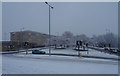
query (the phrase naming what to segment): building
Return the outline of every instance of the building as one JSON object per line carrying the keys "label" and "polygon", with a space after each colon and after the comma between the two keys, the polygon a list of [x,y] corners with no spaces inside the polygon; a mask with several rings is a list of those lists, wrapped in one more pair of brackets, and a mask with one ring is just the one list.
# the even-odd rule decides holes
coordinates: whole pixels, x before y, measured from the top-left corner
{"label": "building", "polygon": [[0,51],[15,51],[21,49],[25,49],[37,47],[35,44],[31,43],[30,42],[27,46],[26,43],[27,42],[23,42],[13,41],[0,41]]}
{"label": "building", "polygon": [[[28,31],[20,31],[14,32],[10,32],[10,41],[0,41],[0,45],[1,43],[0,48],[3,48],[1,49],[0,50],[1,51],[13,51],[21,49],[24,49],[33,48],[47,46],[48,45],[48,41],[49,35],[47,34],[37,32],[33,31],[32,31],[26,30]],[[51,35],[51,38],[56,36]]]}
{"label": "building", "polygon": [[0,45],[1,43],[0,48],[3,48],[0,50],[5,51],[10,51],[8,50],[14,51],[19,49],[19,47],[18,42],[10,41],[0,41]]}
{"label": "building", "polygon": [[[37,32],[33,31],[28,31],[30,30],[26,31],[22,31],[12,32],[10,34],[10,39],[11,41],[20,42],[18,43],[23,42],[27,42],[33,44],[37,46],[44,46],[48,41],[48,39],[49,35]],[[22,46],[23,46],[23,45],[22,44]]]}

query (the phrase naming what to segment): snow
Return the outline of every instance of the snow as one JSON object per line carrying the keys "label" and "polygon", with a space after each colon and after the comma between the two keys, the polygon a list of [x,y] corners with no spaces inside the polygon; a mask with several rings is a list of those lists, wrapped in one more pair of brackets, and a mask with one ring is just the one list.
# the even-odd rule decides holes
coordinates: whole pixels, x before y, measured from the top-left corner
{"label": "snow", "polygon": [[21,53],[22,54],[15,54],[3,55],[3,66],[2,71],[3,69],[3,74],[117,74],[118,72],[118,62],[116,61],[100,59],[85,58],[77,57],[58,56],[41,55],[34,55],[30,54],[26,55]]}
{"label": "snow", "polygon": [[[87,54],[87,51],[81,52],[82,55],[91,56],[105,57],[114,58],[118,58],[118,56],[116,55],[106,53],[98,51],[92,49],[88,49],[89,51],[88,50],[89,54]],[[51,53],[64,54],[71,54],[78,55],[78,51],[77,51],[70,49],[51,49]],[[49,53],[49,50],[47,49],[43,49],[40,51],[46,51],[44,52]],[[28,52],[31,53],[33,52]],[[37,49],[39,49],[38,47]],[[24,51],[23,53],[25,53]]]}
{"label": "snow", "polygon": [[[98,51],[91,49],[89,49],[89,53],[88,56],[94,56],[105,57],[118,58],[118,56],[116,55],[110,54],[103,52]],[[81,54],[86,55],[86,53],[84,52]]]}
{"label": "snow", "polygon": [[[2,70],[3,74],[118,74],[118,61],[114,60],[100,59],[90,58],[76,57],[68,56],[64,56],[50,55],[52,56],[46,55],[39,55],[33,54],[31,53],[33,52],[29,51],[29,54],[26,55],[25,52],[18,53],[14,54],[4,54],[2,58],[3,58],[3,62],[2,66],[3,66]],[[107,57],[114,58],[118,58],[118,56],[101,52],[95,50],[89,49],[89,54],[86,53],[88,52],[81,52],[82,55],[93,56]],[[78,53],[77,51],[70,49],[51,49],[51,52],[54,53],[70,54],[74,54],[77,55]],[[45,48],[41,50],[49,53],[49,50]],[[41,48],[36,48],[39,49]],[[29,49],[31,50],[33,49]]]}
{"label": "snow", "polygon": [[90,58],[77,57],[63,56],[58,56],[56,55],[52,56],[54,55],[48,56],[50,55],[46,55],[32,54],[27,54],[29,55],[23,54],[14,54],[11,56],[20,57],[24,58],[22,57],[31,58],[40,59],[38,58],[43,59],[50,59],[48,60],[53,59],[53,60],[56,59],[57,56],[57,59],[61,59],[59,60],[67,58],[67,60],[70,59],[68,60],[73,59],[76,61],[79,61],[80,58],[82,61],[85,60],[96,61],[105,62],[103,61],[115,62],[119,62],[117,61],[104,59]]}

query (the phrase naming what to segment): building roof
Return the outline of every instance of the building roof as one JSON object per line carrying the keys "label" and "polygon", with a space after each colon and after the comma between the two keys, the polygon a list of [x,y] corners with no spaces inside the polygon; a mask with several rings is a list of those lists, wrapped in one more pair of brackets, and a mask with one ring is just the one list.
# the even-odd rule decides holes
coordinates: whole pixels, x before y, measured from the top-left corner
{"label": "building roof", "polygon": [[[9,32],[12,33],[16,33],[23,32],[34,33],[40,34],[48,36],[48,34],[38,32],[29,30],[24,30],[26,31],[21,31]],[[52,35],[50,36],[54,37],[56,36]]]}

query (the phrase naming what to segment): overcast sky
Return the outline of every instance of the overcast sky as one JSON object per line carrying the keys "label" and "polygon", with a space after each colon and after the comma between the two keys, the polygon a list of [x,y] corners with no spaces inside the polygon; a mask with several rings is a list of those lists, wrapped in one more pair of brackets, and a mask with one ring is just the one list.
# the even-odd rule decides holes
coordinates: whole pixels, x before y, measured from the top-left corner
{"label": "overcast sky", "polygon": [[[56,35],[60,35],[65,31],[70,31],[75,35],[81,34],[85,34],[90,37],[93,35],[97,35],[106,34],[106,28],[108,32],[108,29],[115,34],[119,33],[118,32],[118,3],[116,2],[76,2],[50,2],[48,3],[54,7],[53,11],[51,8],[51,34]],[[17,31],[21,31],[19,30],[24,27],[25,29],[23,30],[30,30],[48,34],[48,7],[45,3],[41,2],[4,2],[2,5],[2,23],[3,27],[2,28],[3,40],[9,40],[9,32]]]}

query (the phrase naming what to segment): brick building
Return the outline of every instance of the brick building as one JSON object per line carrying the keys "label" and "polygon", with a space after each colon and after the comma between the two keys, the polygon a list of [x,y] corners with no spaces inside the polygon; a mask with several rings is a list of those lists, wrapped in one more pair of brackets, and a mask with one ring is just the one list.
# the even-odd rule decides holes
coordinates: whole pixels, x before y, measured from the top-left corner
{"label": "brick building", "polygon": [[2,47],[2,51],[9,51],[9,50],[13,51],[18,50],[19,47],[18,42],[10,41],[0,41],[0,45],[1,43],[0,47]]}
{"label": "brick building", "polygon": [[47,43],[49,35],[37,32],[33,31],[20,31],[16,32],[11,32],[10,35],[10,39],[11,41],[22,42],[26,42],[34,44],[38,46],[43,46]]}

